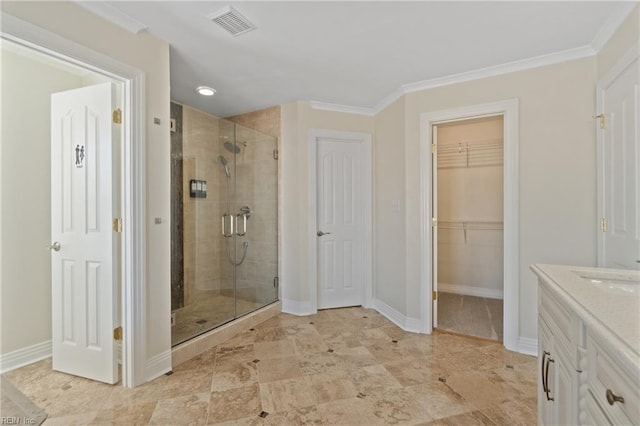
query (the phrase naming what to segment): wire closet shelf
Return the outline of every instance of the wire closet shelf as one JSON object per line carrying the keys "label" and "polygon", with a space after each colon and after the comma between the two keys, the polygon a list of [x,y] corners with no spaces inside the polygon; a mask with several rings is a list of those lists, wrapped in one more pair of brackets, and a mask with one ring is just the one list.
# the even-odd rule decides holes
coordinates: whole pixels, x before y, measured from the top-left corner
{"label": "wire closet shelf", "polygon": [[503,164],[503,138],[495,138],[493,139],[487,139],[464,141],[456,143],[446,143],[438,144],[437,157],[437,169],[460,168],[498,166]]}
{"label": "wire closet shelf", "polygon": [[467,242],[467,232],[470,230],[499,231],[503,230],[503,221],[438,221],[438,229],[459,230],[463,231],[465,245]]}

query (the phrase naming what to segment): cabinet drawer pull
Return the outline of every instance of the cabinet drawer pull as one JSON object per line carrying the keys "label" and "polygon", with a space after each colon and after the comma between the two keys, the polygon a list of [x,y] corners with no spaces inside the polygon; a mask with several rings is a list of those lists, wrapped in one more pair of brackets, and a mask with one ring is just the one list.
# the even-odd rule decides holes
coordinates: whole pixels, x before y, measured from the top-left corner
{"label": "cabinet drawer pull", "polygon": [[624,397],[615,395],[610,389],[606,389],[606,398],[609,404],[610,405],[614,405],[615,402],[625,403]]}
{"label": "cabinet drawer pull", "polygon": [[555,364],[555,360],[549,356],[548,356],[547,360],[547,364],[545,370],[545,380],[547,384],[546,395],[547,401],[554,401],[554,398],[549,396],[550,390],[548,383],[549,364],[553,362]]}
{"label": "cabinet drawer pull", "polygon": [[543,350],[543,354],[541,364],[541,378],[542,382],[543,392],[547,393],[548,391],[544,373],[545,365],[545,359],[549,354],[549,352]]}

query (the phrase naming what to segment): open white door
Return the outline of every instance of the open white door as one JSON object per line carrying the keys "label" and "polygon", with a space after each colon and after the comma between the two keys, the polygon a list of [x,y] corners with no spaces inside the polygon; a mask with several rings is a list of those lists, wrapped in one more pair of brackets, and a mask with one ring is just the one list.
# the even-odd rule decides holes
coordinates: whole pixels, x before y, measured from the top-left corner
{"label": "open white door", "polygon": [[601,238],[599,238],[599,266],[613,268],[640,269],[640,183],[638,179],[640,175],[640,68],[637,52],[635,58],[623,66],[621,70],[599,86],[600,113],[602,114],[599,144],[599,211],[601,219]]}
{"label": "open white door", "polygon": [[317,142],[317,185],[318,290],[318,309],[362,305],[364,301],[363,290],[363,227],[364,191],[361,158],[361,148],[358,142],[328,138],[319,138]]}
{"label": "open white door", "polygon": [[433,146],[432,151],[432,240],[431,244],[432,260],[432,282],[433,324],[433,328],[437,328],[438,324],[438,229],[437,225],[438,211],[438,178],[437,168],[438,164],[437,149],[437,126],[433,125],[432,128],[432,142]]}
{"label": "open white door", "polygon": [[117,323],[117,301],[115,239],[112,224],[117,188],[113,187],[113,147],[112,138],[113,84],[106,83],[51,95],[51,154],[52,282],[52,343],[53,369],[112,384],[118,381],[117,358],[113,330]]}

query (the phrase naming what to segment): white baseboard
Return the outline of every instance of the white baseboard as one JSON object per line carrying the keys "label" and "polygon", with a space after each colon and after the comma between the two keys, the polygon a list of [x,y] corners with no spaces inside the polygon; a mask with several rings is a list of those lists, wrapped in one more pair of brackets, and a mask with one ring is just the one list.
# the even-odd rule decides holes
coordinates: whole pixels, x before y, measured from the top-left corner
{"label": "white baseboard", "polygon": [[538,340],[536,339],[527,338],[519,337],[518,344],[518,352],[528,355],[537,356],[538,354]]}
{"label": "white baseboard", "polygon": [[145,371],[145,376],[147,381],[150,381],[172,370],[171,350],[167,350],[147,360]]}
{"label": "white baseboard", "polygon": [[379,299],[373,299],[373,305],[374,309],[391,321],[403,330],[408,332],[421,333],[420,326],[421,322],[420,319],[412,318],[406,316]]}
{"label": "white baseboard", "polygon": [[296,301],[288,299],[281,299],[282,305],[282,312],[285,313],[300,316],[312,315],[316,312],[312,312],[310,301],[304,302]]}
{"label": "white baseboard", "polygon": [[498,299],[503,299],[503,289],[493,289],[471,286],[461,285],[446,283],[442,283],[438,282],[438,291],[449,293],[459,294],[472,296],[489,298]]}
{"label": "white baseboard", "polygon": [[0,354],[0,374],[4,373],[35,362],[51,357],[52,353],[52,344],[51,340],[49,340],[30,346],[5,354]]}

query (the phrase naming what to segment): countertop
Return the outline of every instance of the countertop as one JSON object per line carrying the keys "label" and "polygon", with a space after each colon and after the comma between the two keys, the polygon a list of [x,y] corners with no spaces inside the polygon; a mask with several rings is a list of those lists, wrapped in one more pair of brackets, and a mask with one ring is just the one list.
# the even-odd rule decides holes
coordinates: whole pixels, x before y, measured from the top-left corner
{"label": "countertop", "polygon": [[627,277],[636,278],[640,286],[640,271],[622,270],[563,265],[536,264],[531,266],[531,270],[571,308],[582,318],[586,325],[602,336],[610,336],[609,343],[615,346],[627,360],[637,365],[640,360],[640,292],[632,293],[600,288],[581,277],[577,272],[606,273],[623,274]]}

